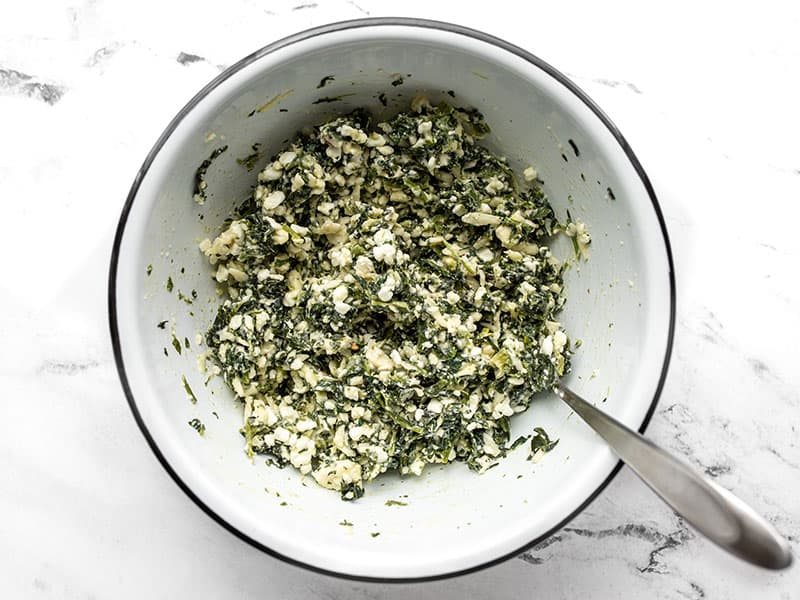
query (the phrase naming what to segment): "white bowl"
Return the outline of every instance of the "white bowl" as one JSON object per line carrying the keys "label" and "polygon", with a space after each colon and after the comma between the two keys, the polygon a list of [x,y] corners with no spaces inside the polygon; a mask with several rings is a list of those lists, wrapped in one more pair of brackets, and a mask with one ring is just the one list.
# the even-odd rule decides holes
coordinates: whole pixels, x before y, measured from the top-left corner
{"label": "white bowl", "polygon": [[[664,222],[650,183],[628,144],[602,111],[566,77],[530,53],[486,34],[447,24],[407,19],[369,19],[324,26],[278,41],[239,61],[200,91],[173,119],[145,160],[124,206],[114,244],[109,283],[110,325],[119,374],[133,413],[153,451],[176,482],[210,516],[256,547],[294,563],[341,576],[385,580],[426,579],[466,572],[503,560],[546,538],[580,512],[604,487],[619,469],[619,462],[599,438],[551,394],[541,394],[526,413],[512,418],[512,439],[541,425],[561,443],[536,465],[528,461],[523,446],[482,476],[459,464],[428,468],[420,478],[388,474],[369,485],[363,499],[348,503],[292,470],[265,466],[263,458],[247,459],[240,433],[243,409],[219,380],[205,386],[195,363],[195,335],[210,326],[219,299],[197,242],[216,233],[233,206],[248,196],[256,171],[249,173],[234,160],[250,154],[253,142],[263,143],[262,165],[298,128],[363,105],[381,116],[405,107],[417,92],[482,110],[493,130],[485,142],[506,156],[518,171],[533,163],[559,216],[567,210],[590,225],[592,258],[567,274],[568,303],[562,320],[573,339],[582,338],[567,383],[635,430],[643,430],[654,409],[666,372],[673,332],[675,298],[672,262]],[[197,166],[222,144],[229,147],[208,169],[209,199],[202,207],[191,200]],[[178,355],[170,343],[173,323],[179,341],[188,338],[192,347]],[[186,423],[195,417],[207,426],[202,437]],[[189,403],[180,376],[184,375],[198,399]],[[193,288],[199,295],[191,306],[178,298],[178,290],[188,296]],[[403,499],[407,506],[385,505],[387,499]],[[331,74],[335,79],[319,90],[320,81]],[[171,294],[164,287],[168,276],[175,284]],[[385,92],[389,107],[383,107],[378,94]],[[316,102],[322,98],[342,97],[338,102]]]}

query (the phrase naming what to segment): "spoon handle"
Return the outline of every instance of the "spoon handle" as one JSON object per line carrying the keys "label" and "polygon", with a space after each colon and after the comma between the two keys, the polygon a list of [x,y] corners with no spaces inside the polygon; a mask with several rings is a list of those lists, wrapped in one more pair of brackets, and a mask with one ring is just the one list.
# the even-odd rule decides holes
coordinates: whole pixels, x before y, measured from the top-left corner
{"label": "spoon handle", "polygon": [[617,455],[654,491],[679,515],[710,540],[731,553],[753,564],[772,569],[786,569],[792,562],[792,554],[788,543],[769,522],[733,494],[697,472],[687,464],[673,456],[652,442],[595,407],[567,388],[560,386],[556,392],[579,416],[603,438]]}

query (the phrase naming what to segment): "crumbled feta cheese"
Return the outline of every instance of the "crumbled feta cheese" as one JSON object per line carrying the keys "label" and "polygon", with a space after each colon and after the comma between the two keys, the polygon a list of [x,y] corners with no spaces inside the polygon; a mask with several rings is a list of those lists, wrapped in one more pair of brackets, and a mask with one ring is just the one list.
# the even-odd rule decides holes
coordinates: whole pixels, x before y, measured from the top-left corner
{"label": "crumbled feta cheese", "polygon": [[437,414],[441,414],[443,406],[441,402],[437,400],[431,400],[427,406],[427,410],[432,413]]}
{"label": "crumbled feta cheese", "polygon": [[568,224],[565,230],[565,234],[569,237],[574,238],[578,251],[580,257],[584,259],[588,259],[588,247],[591,242],[591,237],[588,231],[586,224],[579,220],[577,220]]}
{"label": "crumbled feta cheese", "polygon": [[343,302],[348,296],[348,291],[347,286],[343,285],[339,285],[339,286],[335,288],[332,294],[332,298],[334,302]]}
{"label": "crumbled feta cheese", "polygon": [[502,217],[492,214],[477,212],[473,212],[462,215],[461,219],[464,223],[477,226],[490,225],[499,225],[502,221]]}
{"label": "crumbled feta cheese", "polygon": [[270,165],[264,170],[259,174],[258,178],[260,182],[274,181],[280,179],[282,176],[282,171],[274,168]]}
{"label": "crumbled feta cheese", "polygon": [[553,347],[554,351],[558,354],[562,353],[567,341],[567,335],[561,330],[557,330],[553,335]]}
{"label": "crumbled feta cheese", "polygon": [[388,302],[391,301],[394,291],[399,282],[399,278],[392,272],[388,274],[386,279],[381,287],[378,291],[377,295],[380,300],[384,302]]}
{"label": "crumbled feta cheese", "polygon": [[373,255],[378,262],[383,262],[387,264],[393,264],[396,253],[396,247],[390,243],[377,245],[373,249]]}
{"label": "crumbled feta cheese", "polygon": [[373,240],[376,245],[391,243],[395,241],[395,237],[389,229],[380,229],[373,235]]}
{"label": "crumbled feta cheese", "polygon": [[510,227],[506,225],[501,225],[495,229],[495,234],[497,238],[500,242],[504,244],[508,244],[511,238],[512,231]]}
{"label": "crumbled feta cheese", "polygon": [[497,177],[493,175],[485,187],[487,194],[494,196],[505,188],[505,184]]}
{"label": "crumbled feta cheese", "polygon": [[334,309],[337,313],[341,315],[345,315],[352,309],[352,305],[345,302],[334,302]]}
{"label": "crumbled feta cheese", "polygon": [[294,151],[287,151],[280,154],[278,158],[280,165],[284,167],[288,166],[296,159],[297,155]]}
{"label": "crumbled feta cheese", "polygon": [[377,345],[371,344],[366,350],[365,356],[372,367],[380,371],[389,371],[394,368],[394,364],[390,357]]}
{"label": "crumbled feta cheese", "polygon": [[262,207],[266,210],[276,209],[285,199],[285,195],[282,191],[278,190],[271,193],[263,199]]}
{"label": "crumbled feta cheese", "polygon": [[352,254],[350,249],[346,247],[332,248],[328,254],[332,266],[337,267],[348,267],[352,262]]}
{"label": "crumbled feta cheese", "polygon": [[276,440],[284,444],[288,442],[291,434],[288,430],[282,427],[278,427],[273,430],[273,434]]}
{"label": "crumbled feta cheese", "polygon": [[289,234],[282,228],[278,228],[280,229],[275,230],[272,237],[272,241],[277,245],[282,245],[287,243],[289,239]]}
{"label": "crumbled feta cheese", "polygon": [[[317,426],[315,421],[309,418],[305,418],[298,421],[295,426],[298,432],[305,432],[313,430]],[[307,439],[306,437],[302,439]]]}

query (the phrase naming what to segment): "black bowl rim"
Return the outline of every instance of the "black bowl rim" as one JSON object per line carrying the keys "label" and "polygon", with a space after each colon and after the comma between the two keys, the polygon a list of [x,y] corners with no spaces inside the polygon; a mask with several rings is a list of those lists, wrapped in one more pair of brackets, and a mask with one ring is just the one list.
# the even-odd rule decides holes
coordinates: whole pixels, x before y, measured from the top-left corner
{"label": "black bowl rim", "polygon": [[623,463],[619,461],[605,480],[571,513],[548,531],[513,551],[466,569],[419,577],[383,577],[363,576],[329,570],[285,556],[253,539],[229,523],[201,500],[181,479],[162,454],[140,414],[127,377],[123,361],[117,320],[116,299],[116,279],[121,242],[129,214],[141,183],[156,156],[166,141],[189,112],[207,95],[230,76],[264,56],[284,47],[321,35],[351,29],[380,26],[401,26],[440,30],[465,36],[488,43],[514,54],[540,68],[569,90],[593,112],[614,136],[633,166],[649,196],[662,233],[669,269],[670,301],[668,338],[661,372],[652,401],[638,431],[644,432],[655,410],[665,382],[673,346],[676,310],[676,290],[673,257],[664,217],[652,185],[641,164],[627,141],[613,122],[586,93],[562,73],[535,55],[502,39],[475,29],[440,21],[400,17],[381,17],[341,21],[309,29],[278,40],[247,56],[228,68],[209,83],[188,102],[172,120],[148,153],[134,180],[121,213],[114,239],[109,271],[108,300],[110,333],[115,360],[122,387],[133,415],[150,448],[163,467],[182,491],[209,516],[220,525],[250,545],[285,562],[317,573],[355,581],[389,583],[407,583],[439,580],[469,574],[498,564],[516,556],[546,539],[566,525],[587,507],[602,492],[618,473]]}

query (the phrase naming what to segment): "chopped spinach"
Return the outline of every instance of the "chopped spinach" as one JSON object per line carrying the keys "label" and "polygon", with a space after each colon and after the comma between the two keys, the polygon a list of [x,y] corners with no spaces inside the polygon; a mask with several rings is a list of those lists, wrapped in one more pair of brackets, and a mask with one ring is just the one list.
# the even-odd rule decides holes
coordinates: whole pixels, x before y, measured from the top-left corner
{"label": "chopped spinach", "polygon": [[228,149],[227,145],[217,148],[210,154],[208,158],[204,160],[198,168],[195,175],[195,179],[194,200],[199,204],[203,204],[207,198],[206,194],[208,185],[206,179],[206,175],[209,168],[218,157]]}
{"label": "chopped spinach", "polygon": [[200,436],[204,436],[205,431],[206,429],[204,424],[197,418],[192,418],[188,423],[191,427],[197,431]]}
{"label": "chopped spinach", "polygon": [[259,143],[252,144],[252,153],[243,158],[237,158],[236,161],[238,165],[245,167],[248,172],[252,171],[261,159],[262,155],[259,149],[260,145]]}
{"label": "chopped spinach", "polygon": [[530,449],[531,458],[549,452],[557,445],[559,441],[558,439],[551,441],[546,431],[540,427],[536,427],[534,430],[534,434],[531,440]]}
{"label": "chopped spinach", "polygon": [[192,404],[197,404],[197,399],[185,376],[182,375],[181,378],[182,384],[185,391],[189,400],[190,400]]}

